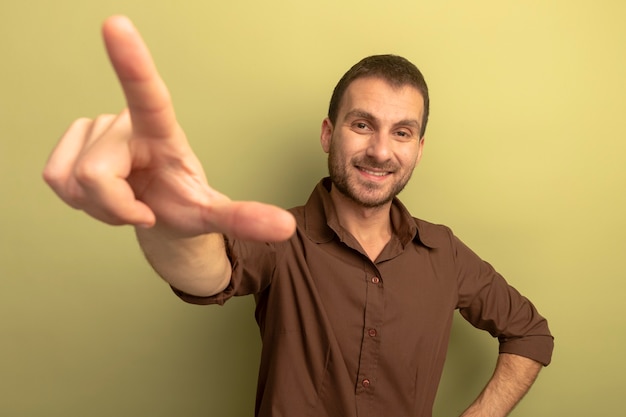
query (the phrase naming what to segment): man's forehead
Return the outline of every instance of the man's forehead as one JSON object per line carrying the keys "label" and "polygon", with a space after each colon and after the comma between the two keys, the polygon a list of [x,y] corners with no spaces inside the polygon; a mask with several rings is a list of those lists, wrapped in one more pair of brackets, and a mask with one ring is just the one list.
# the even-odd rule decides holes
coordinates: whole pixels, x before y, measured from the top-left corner
{"label": "man's forehead", "polygon": [[365,77],[360,77],[353,80],[346,88],[346,92],[355,91],[366,89],[386,89],[398,92],[405,90],[409,90],[418,95],[423,101],[423,96],[420,90],[415,86],[409,83],[396,83],[388,80],[382,77],[374,76],[367,76]]}
{"label": "man's forehead", "polygon": [[415,117],[422,117],[424,110],[424,99],[422,94],[417,88],[410,84],[394,85],[383,78],[375,77],[363,77],[355,80],[348,86],[341,101],[339,112],[345,115],[350,114],[354,114],[355,110],[370,112],[374,110],[366,108],[367,105],[375,106],[379,109],[385,108],[389,110],[404,111],[408,113],[415,113]]}

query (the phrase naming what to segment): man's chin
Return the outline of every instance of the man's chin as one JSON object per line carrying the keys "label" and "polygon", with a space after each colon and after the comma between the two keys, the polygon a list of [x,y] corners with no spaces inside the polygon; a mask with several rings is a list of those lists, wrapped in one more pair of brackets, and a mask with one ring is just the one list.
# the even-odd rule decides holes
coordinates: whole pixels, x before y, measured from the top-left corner
{"label": "man's chin", "polygon": [[377,208],[385,205],[391,201],[395,195],[388,184],[384,184],[374,181],[365,181],[362,179],[353,179],[349,182],[335,182],[331,176],[334,185],[337,190],[346,197],[361,206],[367,208]]}
{"label": "man's chin", "polygon": [[370,190],[365,192],[359,193],[352,193],[351,198],[356,202],[362,206],[368,208],[377,208],[385,205],[391,201],[395,197],[387,192],[382,192],[377,189],[375,193]]}

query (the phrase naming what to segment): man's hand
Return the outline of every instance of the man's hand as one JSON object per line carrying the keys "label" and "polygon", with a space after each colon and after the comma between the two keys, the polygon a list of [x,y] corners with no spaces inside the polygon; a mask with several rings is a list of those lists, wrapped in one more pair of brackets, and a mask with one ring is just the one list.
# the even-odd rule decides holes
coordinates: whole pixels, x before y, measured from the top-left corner
{"label": "man's hand", "polygon": [[187,238],[215,232],[243,239],[267,241],[280,241],[288,238],[295,231],[295,221],[289,213],[276,207],[254,202],[232,202],[225,196],[209,187],[202,167],[192,150],[182,129],[178,124],[167,88],[157,71],[147,48],[138,32],[126,17],[115,16],[106,20],[103,26],[103,35],[109,57],[124,92],[128,108],[117,115],[101,115],[94,119],[80,119],[74,122],[62,137],[50,157],[43,174],[46,181],[62,200],[74,208],[83,210],[93,217],[109,224],[118,225],[126,224],[145,227],[158,226],[160,233],[173,238]]}

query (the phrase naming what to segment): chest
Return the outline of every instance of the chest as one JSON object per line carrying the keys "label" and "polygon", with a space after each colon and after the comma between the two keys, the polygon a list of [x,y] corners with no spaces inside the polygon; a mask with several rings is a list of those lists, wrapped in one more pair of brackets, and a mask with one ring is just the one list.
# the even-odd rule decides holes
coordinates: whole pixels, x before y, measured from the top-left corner
{"label": "chest", "polygon": [[454,310],[456,303],[456,279],[439,259],[433,259],[433,254],[425,248],[409,247],[392,257],[376,264],[362,254],[349,248],[322,248],[307,261],[308,272],[323,308],[334,325],[346,331],[363,327],[366,314],[375,315],[380,323],[390,328],[397,327],[405,329],[428,327],[430,323],[436,323],[441,315]]}
{"label": "chest", "polygon": [[[305,244],[278,265],[269,289],[258,299],[257,312],[263,339],[262,369],[267,369],[267,377],[263,372],[261,378],[271,378],[271,372],[287,373],[290,380],[311,381],[311,398],[318,398],[319,387],[332,386],[333,401],[337,403],[337,397],[346,398],[346,404],[362,401],[374,394],[386,403],[403,403],[410,410],[419,387],[433,385],[419,382],[421,377],[428,381],[442,369],[453,312],[456,306],[457,292],[456,280],[447,264],[426,248],[408,247],[389,256],[385,251],[378,262],[372,262],[364,253],[337,242],[325,244]],[[371,390],[370,383],[378,388]]]}

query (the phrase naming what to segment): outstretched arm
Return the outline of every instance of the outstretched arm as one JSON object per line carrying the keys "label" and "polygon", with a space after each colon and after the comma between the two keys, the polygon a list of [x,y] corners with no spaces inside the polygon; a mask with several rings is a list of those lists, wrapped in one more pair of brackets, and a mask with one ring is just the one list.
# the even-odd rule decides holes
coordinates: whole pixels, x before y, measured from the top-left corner
{"label": "outstretched arm", "polygon": [[117,115],[101,115],[94,119],[80,119],[74,122],[62,137],[50,157],[43,174],[45,180],[64,202],[108,224],[135,226],[140,245],[156,271],[172,285],[191,294],[205,296],[219,292],[228,282],[230,267],[223,245],[223,234],[242,239],[266,241],[280,241],[288,238],[295,231],[295,221],[289,213],[276,207],[254,202],[234,202],[209,186],[202,167],[192,150],[182,129],[177,121],[167,87],[159,75],[148,50],[133,24],[125,17],[115,16],[106,20],[103,26],[103,36],[109,57],[126,98],[128,108]]}
{"label": "outstretched arm", "polygon": [[535,380],[542,367],[541,364],[533,360],[517,355],[503,353],[499,355],[496,367],[493,375],[483,391],[472,405],[463,413],[461,417],[502,417],[507,416],[528,391]]}

